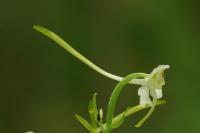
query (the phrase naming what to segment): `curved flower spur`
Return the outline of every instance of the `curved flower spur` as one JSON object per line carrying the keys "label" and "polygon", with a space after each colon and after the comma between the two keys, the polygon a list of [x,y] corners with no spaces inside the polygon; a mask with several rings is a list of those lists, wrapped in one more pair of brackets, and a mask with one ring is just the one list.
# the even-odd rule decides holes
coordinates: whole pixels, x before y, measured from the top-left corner
{"label": "curved flower spur", "polygon": [[[76,117],[79,121],[89,132],[94,133],[99,133],[101,132],[106,133],[110,133],[112,129],[119,127],[123,122],[125,118],[141,110],[151,107],[149,111],[144,117],[143,119],[139,121],[136,125],[136,127],[140,127],[148,118],[152,113],[154,110],[156,105],[160,105],[166,102],[162,100],[157,100],[161,98],[162,98],[162,88],[165,84],[164,75],[164,70],[169,69],[169,65],[160,65],[153,70],[150,74],[142,73],[133,73],[125,77],[121,77],[110,73],[102,69],[93,63],[77,51],[55,33],[41,26],[36,25],[32,27],[38,31],[47,36],[53,40],[62,47],[78,59],[94,70],[103,75],[114,80],[119,81],[119,82],[114,89],[110,97],[110,99],[108,105],[108,110],[106,116],[106,121],[107,122],[103,123],[103,110],[101,109],[98,111],[96,103],[96,94],[93,95],[93,99],[90,101],[89,106],[89,112],[91,119],[91,124],[79,115],[76,115]],[[136,106],[129,108],[120,114],[115,117],[113,117],[118,97],[125,86],[125,85],[129,83],[130,84],[141,85],[141,86],[138,90],[138,94],[140,98],[140,104]]]}

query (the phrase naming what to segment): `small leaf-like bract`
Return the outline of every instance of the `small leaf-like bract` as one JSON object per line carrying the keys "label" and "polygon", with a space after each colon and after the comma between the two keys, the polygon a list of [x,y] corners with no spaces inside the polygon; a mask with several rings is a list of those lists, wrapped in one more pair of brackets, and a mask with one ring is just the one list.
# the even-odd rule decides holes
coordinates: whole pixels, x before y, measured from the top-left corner
{"label": "small leaf-like bract", "polygon": [[91,121],[92,126],[95,128],[97,128],[98,119],[97,121],[98,111],[96,101],[96,97],[97,93],[96,93],[92,95],[94,96],[93,97],[92,100],[89,101],[88,110],[90,115]]}
{"label": "small leaf-like bract", "polygon": [[93,129],[92,125],[90,124],[89,123],[89,122],[82,117],[76,114],[75,115],[75,116],[77,119],[87,130],[92,131]]}

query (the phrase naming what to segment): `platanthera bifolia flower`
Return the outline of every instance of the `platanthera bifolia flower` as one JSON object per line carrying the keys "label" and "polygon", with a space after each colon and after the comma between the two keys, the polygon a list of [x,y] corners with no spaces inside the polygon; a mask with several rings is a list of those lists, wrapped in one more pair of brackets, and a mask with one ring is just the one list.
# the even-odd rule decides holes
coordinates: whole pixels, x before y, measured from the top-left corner
{"label": "platanthera bifolia flower", "polygon": [[139,97],[140,95],[140,104],[141,106],[150,105],[152,106],[153,103],[152,102],[151,97],[157,99],[162,98],[162,88],[165,84],[164,75],[164,71],[170,67],[169,65],[160,65],[152,71],[151,74],[147,75],[140,83],[137,84],[143,85],[139,88],[138,93]]}
{"label": "platanthera bifolia flower", "polygon": [[160,65],[156,68],[148,75],[143,79],[142,79],[136,84],[143,85],[139,88],[138,93],[139,97],[140,95],[140,106],[146,107],[144,106],[149,105],[151,106],[151,108],[148,112],[135,126],[136,128],[141,127],[141,126],[150,116],[153,112],[155,108],[156,102],[157,104],[157,99],[162,98],[162,88],[165,84],[164,75],[164,71],[167,69],[169,69],[169,65]]}

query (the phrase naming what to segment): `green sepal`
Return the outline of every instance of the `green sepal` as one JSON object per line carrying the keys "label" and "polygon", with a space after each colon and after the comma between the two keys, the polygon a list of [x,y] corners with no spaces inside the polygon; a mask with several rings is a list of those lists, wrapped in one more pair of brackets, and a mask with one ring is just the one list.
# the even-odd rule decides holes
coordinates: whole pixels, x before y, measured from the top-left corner
{"label": "green sepal", "polygon": [[98,119],[97,121],[98,111],[96,101],[96,97],[97,93],[94,93],[92,98],[93,99],[89,101],[88,109],[91,121],[92,126],[95,128],[97,128]]}
{"label": "green sepal", "polygon": [[91,124],[86,120],[82,117],[77,114],[75,114],[76,119],[89,131],[90,131],[94,130]]}

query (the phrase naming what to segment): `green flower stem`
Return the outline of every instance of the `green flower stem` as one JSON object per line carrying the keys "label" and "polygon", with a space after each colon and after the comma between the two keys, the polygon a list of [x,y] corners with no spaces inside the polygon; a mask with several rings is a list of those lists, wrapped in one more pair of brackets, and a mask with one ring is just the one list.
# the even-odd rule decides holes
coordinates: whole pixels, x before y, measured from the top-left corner
{"label": "green flower stem", "polygon": [[[74,56],[81,61],[94,70],[103,75],[107,77],[117,81],[120,81],[124,78],[110,73],[102,69],[93,63],[89,60],[76,50],[72,47],[69,44],[56,34],[48,29],[44,27],[38,25],[34,25],[33,28],[43,34],[50,38],[58,44],[63,48]],[[138,83],[138,80],[137,79],[129,82],[133,84]],[[140,79],[139,82],[141,82]]]}
{"label": "green flower stem", "polygon": [[121,81],[117,84],[113,91],[111,95],[110,100],[108,104],[108,109],[106,118],[106,122],[107,126],[106,125],[105,133],[110,133],[110,132],[112,129],[112,121],[114,113],[116,106],[117,101],[120,94],[123,89],[124,89],[125,85],[129,83],[129,81],[131,81],[133,79],[139,78],[143,78],[147,75],[143,73],[134,73],[132,74],[131,74],[127,76]]}
{"label": "green flower stem", "polygon": [[[112,119],[112,126],[116,124],[117,122],[121,120],[122,116],[126,117],[125,118],[136,113],[137,112],[142,111],[140,110],[146,109],[150,107],[152,107],[148,105],[144,107],[143,107],[139,105],[135,106],[134,106],[123,112],[118,115]],[[155,106],[161,105],[166,103],[166,101],[162,100],[158,100]],[[98,133],[102,132],[102,128],[99,128],[95,131]],[[106,124],[104,124],[103,127],[106,127]]]}

